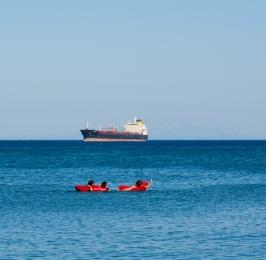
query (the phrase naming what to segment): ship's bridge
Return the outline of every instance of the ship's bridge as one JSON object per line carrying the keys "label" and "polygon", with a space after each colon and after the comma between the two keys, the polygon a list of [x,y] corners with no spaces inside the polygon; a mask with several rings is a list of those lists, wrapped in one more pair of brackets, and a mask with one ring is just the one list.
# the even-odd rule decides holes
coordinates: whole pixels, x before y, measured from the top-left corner
{"label": "ship's bridge", "polygon": [[147,135],[147,129],[143,121],[143,120],[135,118],[134,123],[130,123],[130,122],[125,125],[125,130],[126,132],[142,134],[143,135]]}

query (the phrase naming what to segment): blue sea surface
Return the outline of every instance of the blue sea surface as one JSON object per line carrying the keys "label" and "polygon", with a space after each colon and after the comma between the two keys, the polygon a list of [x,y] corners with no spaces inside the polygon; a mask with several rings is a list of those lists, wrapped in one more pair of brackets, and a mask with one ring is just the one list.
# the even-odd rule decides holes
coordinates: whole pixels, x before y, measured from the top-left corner
{"label": "blue sea surface", "polygon": [[[0,141],[0,259],[34,259],[39,257],[46,259],[222,259],[265,259],[266,255],[266,141],[151,141],[144,143],[85,143],[81,141]],[[88,179],[93,179],[97,182],[107,180],[112,191],[107,193],[79,193],[74,190],[74,185],[87,183]],[[132,184],[138,179],[153,179],[153,185],[149,191],[136,193],[124,193],[115,191],[119,184]]]}

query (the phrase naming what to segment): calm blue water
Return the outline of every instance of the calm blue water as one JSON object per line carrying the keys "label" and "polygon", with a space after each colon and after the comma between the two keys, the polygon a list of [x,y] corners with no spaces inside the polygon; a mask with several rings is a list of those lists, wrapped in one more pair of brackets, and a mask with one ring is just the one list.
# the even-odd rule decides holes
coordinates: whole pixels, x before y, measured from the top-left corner
{"label": "calm blue water", "polygon": [[[80,141],[5,141],[0,144],[0,259],[34,258],[41,257],[48,259],[114,259],[221,259],[225,258],[246,259],[264,259],[266,252],[266,142],[223,141],[219,142],[203,141],[152,141],[145,143],[90,143],[84,143]],[[79,183],[85,183],[91,178],[98,182],[108,180],[111,188],[115,189],[118,184],[134,183],[138,178],[153,179],[154,185],[147,193],[121,193],[114,191],[107,193],[75,193],[73,186]]]}

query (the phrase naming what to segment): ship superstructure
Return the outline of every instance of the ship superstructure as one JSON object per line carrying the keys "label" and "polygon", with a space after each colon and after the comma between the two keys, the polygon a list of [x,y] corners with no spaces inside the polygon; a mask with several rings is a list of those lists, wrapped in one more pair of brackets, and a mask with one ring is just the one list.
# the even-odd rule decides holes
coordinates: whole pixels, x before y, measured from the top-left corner
{"label": "ship superstructure", "polygon": [[84,141],[91,142],[120,142],[124,141],[129,142],[135,142],[146,141],[148,140],[148,136],[147,129],[143,121],[143,120],[135,118],[135,119],[133,123],[129,122],[123,127],[126,128],[122,131],[117,131],[116,128],[112,127],[108,128],[100,128],[99,130],[89,129],[88,127],[85,129],[80,130],[83,136]]}

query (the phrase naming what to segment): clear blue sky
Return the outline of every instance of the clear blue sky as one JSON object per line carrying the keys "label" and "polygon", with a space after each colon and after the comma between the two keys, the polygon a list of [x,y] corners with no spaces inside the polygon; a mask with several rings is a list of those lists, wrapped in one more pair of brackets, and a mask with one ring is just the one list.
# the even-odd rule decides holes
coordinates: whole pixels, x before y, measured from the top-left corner
{"label": "clear blue sky", "polygon": [[81,139],[79,129],[86,126],[86,120],[93,127],[114,125],[121,126],[129,119],[138,116],[145,120],[149,128],[150,137],[154,139],[265,139],[266,135],[266,1],[261,0],[195,1],[188,0],[178,1],[158,1],[152,0],[122,1],[13,1],[0,2],[0,139]]}

